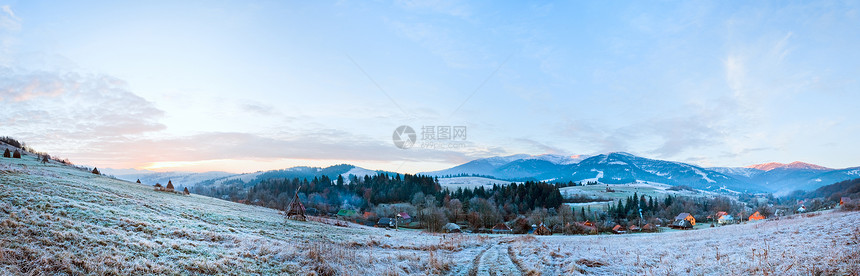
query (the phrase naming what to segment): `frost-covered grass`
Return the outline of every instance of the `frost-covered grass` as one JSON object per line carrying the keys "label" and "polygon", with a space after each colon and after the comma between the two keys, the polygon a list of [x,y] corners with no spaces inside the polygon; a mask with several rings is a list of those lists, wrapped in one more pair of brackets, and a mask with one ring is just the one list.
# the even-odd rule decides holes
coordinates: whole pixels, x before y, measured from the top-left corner
{"label": "frost-covered grass", "polygon": [[113,179],[55,164],[42,165],[30,156],[23,159],[0,159],[0,275],[31,274],[112,274],[127,275],[150,274],[308,274],[373,275],[386,273],[423,275],[448,273],[454,265],[449,256],[465,248],[481,246],[483,238],[474,236],[447,237],[419,232],[382,230],[355,225],[340,227],[314,222],[285,221],[277,210],[240,204],[196,195],[187,196],[153,191],[151,187]]}
{"label": "frost-covered grass", "polygon": [[534,239],[520,239],[512,244],[512,250],[527,268],[539,271],[546,275],[603,274],[692,275],[860,275],[860,216],[860,212],[824,212],[812,217],[796,216],[745,224],[699,230],[649,234],[582,236],[539,236]]}
{"label": "frost-covered grass", "polygon": [[760,222],[690,231],[680,231],[655,234],[539,237],[502,235],[432,234],[416,231],[396,231],[353,225],[341,227],[315,222],[284,221],[279,211],[194,195],[188,196],[153,191],[151,187],[113,179],[54,164],[43,165],[28,156],[23,159],[0,159],[0,275],[41,274],[105,274],[128,275],[152,274],[291,275],[382,275],[487,274],[511,272],[534,275],[604,274],[690,275],[763,274],[771,275],[824,274],[860,275],[860,224],[860,212],[826,212],[810,217],[798,216]]}

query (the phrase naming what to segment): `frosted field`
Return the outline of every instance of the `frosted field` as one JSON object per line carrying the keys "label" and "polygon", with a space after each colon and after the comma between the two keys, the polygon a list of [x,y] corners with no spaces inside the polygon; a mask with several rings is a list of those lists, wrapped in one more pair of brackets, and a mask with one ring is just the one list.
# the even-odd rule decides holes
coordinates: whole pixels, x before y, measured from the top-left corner
{"label": "frosted field", "polygon": [[698,230],[648,234],[585,236],[556,236],[519,239],[511,245],[515,256],[526,264],[526,269],[547,275],[578,274],[583,273],[606,274],[689,275],[860,275],[860,212],[845,213],[829,211],[813,217],[794,216],[754,223]]}
{"label": "frosted field", "polygon": [[447,272],[453,267],[452,256],[469,246],[476,247],[483,242],[481,237],[448,237],[411,231],[382,230],[354,225],[345,228],[314,222],[285,222],[278,211],[194,195],[188,196],[153,191],[150,187],[94,175],[86,172],[51,164],[45,167],[26,155],[24,160],[0,159],[0,275],[35,274],[269,274],[339,274],[343,275],[392,273],[422,275]]}
{"label": "frosted field", "polygon": [[200,274],[269,275],[273,274],[366,275],[521,275],[633,274],[660,275],[805,275],[818,273],[844,275],[860,275],[860,212],[827,212],[811,217],[793,217],[777,220],[708,229],[654,234],[543,237],[451,234],[431,234],[418,231],[395,231],[352,225],[341,227],[315,222],[285,222],[278,211],[199,196],[186,196],[152,191],[150,187],[94,175],[90,173],[52,164],[44,166],[29,156],[22,160],[0,158],[0,275],[59,274],[63,275],[94,274],[122,275],[157,274],[179,275]]}

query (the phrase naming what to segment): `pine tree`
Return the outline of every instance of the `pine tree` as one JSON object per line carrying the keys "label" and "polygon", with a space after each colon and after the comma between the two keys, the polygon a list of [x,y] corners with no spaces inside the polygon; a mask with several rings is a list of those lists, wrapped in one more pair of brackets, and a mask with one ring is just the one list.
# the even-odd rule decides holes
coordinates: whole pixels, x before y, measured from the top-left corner
{"label": "pine tree", "polygon": [[6,149],[5,150],[3,154],[3,157],[7,158],[11,158],[11,153],[8,148]]}
{"label": "pine tree", "polygon": [[99,175],[100,173],[100,171],[96,168],[95,167],[92,171],[93,174]]}
{"label": "pine tree", "polygon": [[16,149],[13,154],[12,157],[15,158],[19,158],[20,160],[21,156],[21,153]]}
{"label": "pine tree", "polygon": [[138,178],[136,182],[136,183],[141,184],[141,182]]}

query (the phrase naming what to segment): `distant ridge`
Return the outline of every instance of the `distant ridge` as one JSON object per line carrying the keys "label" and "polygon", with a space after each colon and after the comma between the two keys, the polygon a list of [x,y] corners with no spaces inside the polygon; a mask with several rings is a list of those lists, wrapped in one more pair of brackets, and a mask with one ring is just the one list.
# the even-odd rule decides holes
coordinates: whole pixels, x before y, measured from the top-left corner
{"label": "distant ridge", "polygon": [[798,169],[821,170],[833,170],[833,169],[813,164],[797,161],[787,164],[775,162],[766,163],[747,166],[746,168],[751,168],[765,171],[769,171],[775,169],[781,168],[782,169]]}

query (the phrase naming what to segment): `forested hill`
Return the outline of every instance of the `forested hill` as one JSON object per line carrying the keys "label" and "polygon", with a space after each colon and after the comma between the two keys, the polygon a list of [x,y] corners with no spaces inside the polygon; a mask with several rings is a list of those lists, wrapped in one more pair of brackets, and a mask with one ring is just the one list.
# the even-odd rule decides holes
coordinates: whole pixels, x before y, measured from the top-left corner
{"label": "forested hill", "polygon": [[860,198],[860,178],[856,179],[844,181],[821,187],[809,193],[809,197],[821,197],[826,198],[830,200],[838,201],[840,197]]}
{"label": "forested hill", "polygon": [[414,194],[420,193],[428,195],[440,195],[441,187],[433,177],[407,174],[403,175],[397,174],[391,175],[383,173],[377,175],[358,177],[353,175],[349,180],[340,175],[334,180],[325,175],[311,178],[274,178],[266,179],[251,187],[246,192],[240,187],[234,187],[227,189],[201,189],[202,194],[215,197],[224,198],[234,201],[241,201],[257,205],[278,209],[283,209],[298,189],[303,203],[322,212],[335,212],[343,207],[359,209],[364,209],[373,204],[387,203],[408,202]]}

